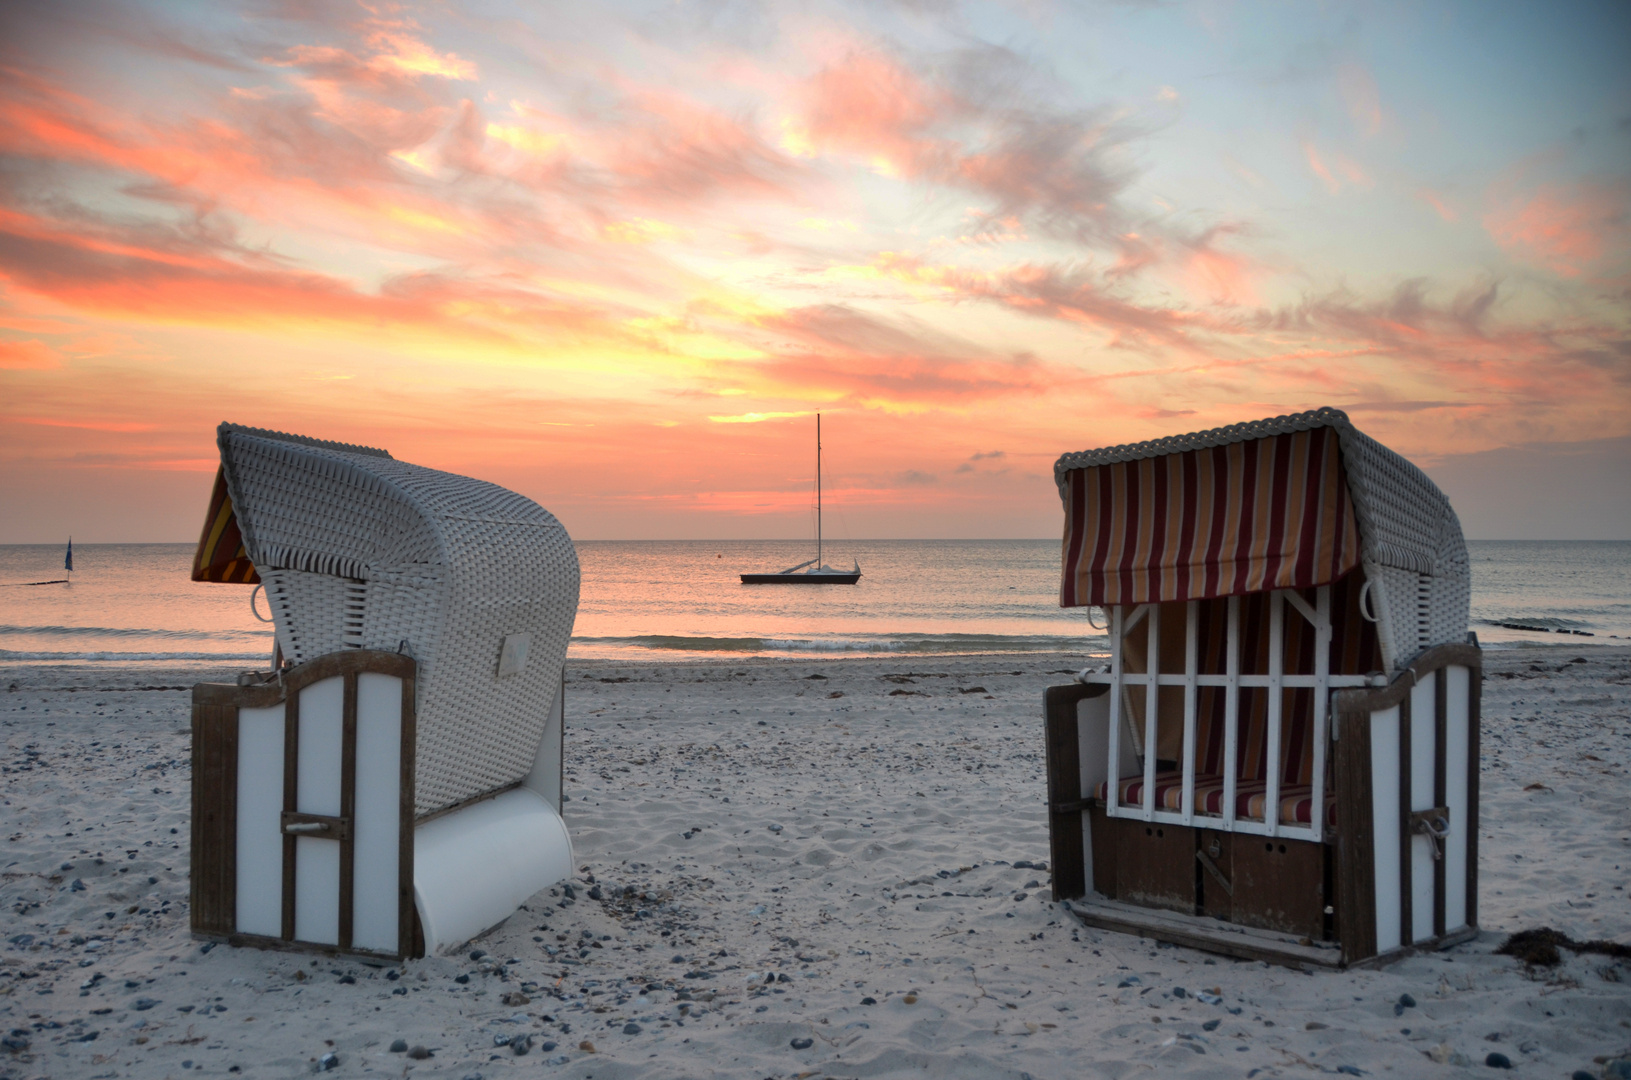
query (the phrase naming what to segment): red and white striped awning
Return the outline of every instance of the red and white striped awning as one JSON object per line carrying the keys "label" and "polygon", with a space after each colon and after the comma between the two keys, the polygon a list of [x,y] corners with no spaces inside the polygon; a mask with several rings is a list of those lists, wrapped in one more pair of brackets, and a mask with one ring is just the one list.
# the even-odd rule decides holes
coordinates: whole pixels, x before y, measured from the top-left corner
{"label": "red and white striped awning", "polygon": [[1176,601],[1228,596],[1279,588],[1305,588],[1336,581],[1360,563],[1360,542],[1336,429],[1320,425],[1309,429],[1061,470],[1061,489],[1065,503],[1061,607]]}

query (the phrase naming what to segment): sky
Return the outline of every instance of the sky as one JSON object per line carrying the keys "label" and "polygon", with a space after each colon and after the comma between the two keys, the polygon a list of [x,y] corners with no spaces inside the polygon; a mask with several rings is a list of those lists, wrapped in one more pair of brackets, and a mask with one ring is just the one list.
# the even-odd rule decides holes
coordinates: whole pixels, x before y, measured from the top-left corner
{"label": "sky", "polygon": [[829,537],[1051,537],[1062,528],[1051,463],[1061,454],[1330,405],[1439,480],[1474,538],[1631,539],[1631,6],[1619,3],[869,2],[458,3],[0,3],[0,543],[184,541],[197,537],[217,463],[214,429],[221,420],[388,448],[399,459],[491,480],[534,497],[581,539],[804,537],[809,532],[815,413],[822,414]]}

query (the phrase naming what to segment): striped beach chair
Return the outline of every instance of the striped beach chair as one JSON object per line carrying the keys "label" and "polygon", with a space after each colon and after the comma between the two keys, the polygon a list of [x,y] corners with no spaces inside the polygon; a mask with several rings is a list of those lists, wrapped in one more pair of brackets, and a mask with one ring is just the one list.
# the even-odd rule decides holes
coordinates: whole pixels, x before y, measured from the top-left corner
{"label": "striped beach chair", "polygon": [[1475,934],[1479,651],[1467,628],[1470,570],[1459,524],[1447,500],[1419,469],[1355,429],[1342,412],[1322,410],[1149,442],[1064,455],[1055,470],[1065,513],[1060,605],[1103,610],[1110,639],[1109,659],[1045,694],[1055,894],[1089,923],[1299,966],[1352,965],[1454,943]]}
{"label": "striped beach chair", "polygon": [[218,432],[221,463],[193,567],[194,580],[253,585],[265,591],[276,643],[269,670],[193,688],[192,929],[234,941],[405,957],[454,947],[507,917],[528,897],[572,873],[572,846],[561,816],[565,654],[578,602],[579,570],[574,546],[557,519],[530,500],[495,485],[398,461],[384,451],[223,423]]}

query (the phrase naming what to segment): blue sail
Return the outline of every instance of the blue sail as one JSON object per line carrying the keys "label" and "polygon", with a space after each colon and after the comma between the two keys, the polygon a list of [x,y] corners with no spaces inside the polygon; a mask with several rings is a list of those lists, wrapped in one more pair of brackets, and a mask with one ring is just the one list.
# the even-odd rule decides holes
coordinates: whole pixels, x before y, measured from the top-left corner
{"label": "blue sail", "polygon": [[72,542],[70,537],[67,548],[64,566],[66,571],[73,572],[73,557]]}

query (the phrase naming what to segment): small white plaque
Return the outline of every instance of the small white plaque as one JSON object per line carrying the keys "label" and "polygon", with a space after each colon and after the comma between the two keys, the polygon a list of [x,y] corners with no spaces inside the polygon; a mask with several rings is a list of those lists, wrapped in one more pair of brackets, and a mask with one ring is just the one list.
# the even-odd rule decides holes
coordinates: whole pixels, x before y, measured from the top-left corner
{"label": "small white plaque", "polygon": [[526,667],[530,642],[530,634],[522,633],[505,636],[502,646],[497,675],[503,677],[521,673]]}

